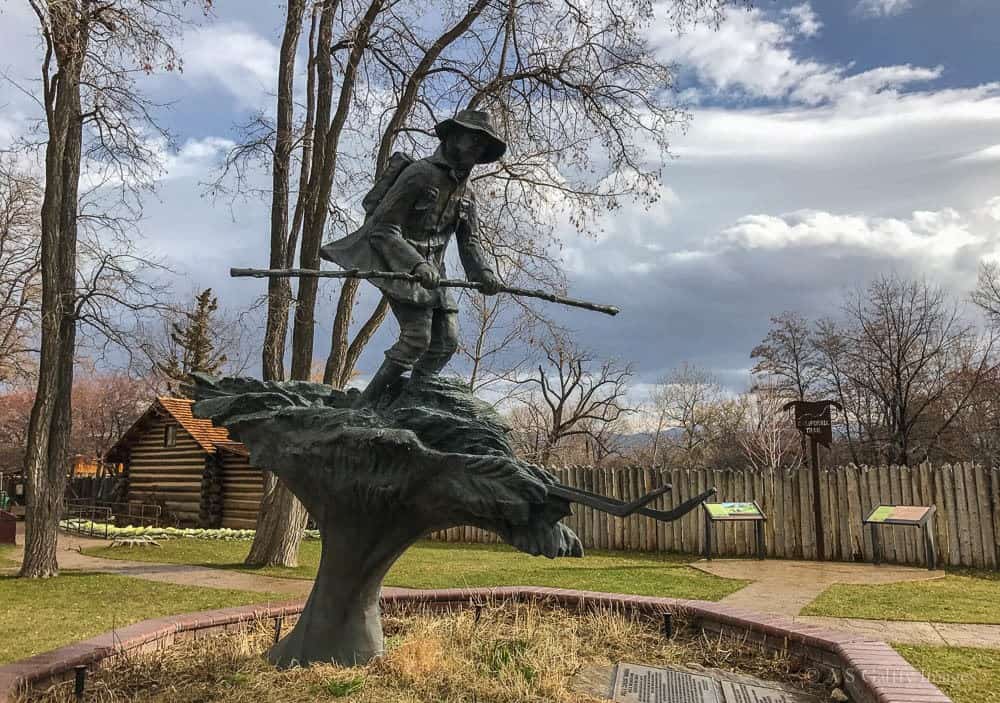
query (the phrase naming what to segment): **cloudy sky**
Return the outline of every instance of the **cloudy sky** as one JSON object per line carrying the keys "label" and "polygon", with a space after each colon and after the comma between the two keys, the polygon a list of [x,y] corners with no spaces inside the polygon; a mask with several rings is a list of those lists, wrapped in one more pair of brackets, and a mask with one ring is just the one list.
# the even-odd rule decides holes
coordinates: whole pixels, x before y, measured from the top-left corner
{"label": "cloudy sky", "polygon": [[[597,237],[571,237],[563,254],[572,295],[619,305],[624,311],[616,319],[585,312],[559,311],[559,319],[600,356],[616,356],[634,363],[642,381],[651,381],[684,360],[710,368],[734,389],[745,383],[751,349],[767,331],[769,316],[789,308],[813,317],[834,312],[842,293],[883,271],[926,276],[964,297],[972,287],[979,260],[1000,255],[1000,76],[998,72],[1000,5],[993,0],[817,0],[805,3],[762,0],[754,11],[732,11],[719,29],[699,28],[682,36],[652,28],[649,39],[661,56],[682,66],[682,96],[691,106],[693,119],[687,132],[672,135],[673,159],[663,171],[663,197],[652,209],[628,208],[608,219]],[[179,138],[156,199],[148,202],[143,243],[178,271],[177,287],[182,293],[211,285],[229,308],[245,307],[263,289],[260,281],[228,280],[228,267],[266,264],[267,214],[264,202],[241,203],[237,208],[203,197],[203,185],[232,136],[232,126],[252,110],[272,103],[282,10],[274,3],[218,0],[215,19],[183,37],[184,73],[159,79],[151,87],[157,99],[173,102],[164,122]],[[19,0],[0,0],[0,30],[4,39],[0,70],[21,80],[32,77],[38,49],[31,16]],[[0,85],[0,144],[27,130],[36,108],[10,85]],[[363,372],[372,370],[396,330],[389,322],[362,361]],[[331,283],[322,298],[321,320],[330,319],[336,287]],[[317,335],[317,353],[324,352],[330,327],[325,323]]]}

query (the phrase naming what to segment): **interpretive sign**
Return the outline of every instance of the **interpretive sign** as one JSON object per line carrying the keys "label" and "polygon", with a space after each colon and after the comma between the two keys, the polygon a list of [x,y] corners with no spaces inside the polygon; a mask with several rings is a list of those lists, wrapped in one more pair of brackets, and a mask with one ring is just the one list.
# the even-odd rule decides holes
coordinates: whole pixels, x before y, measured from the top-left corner
{"label": "interpretive sign", "polygon": [[934,533],[933,520],[937,509],[933,506],[877,505],[872,510],[863,520],[863,524],[870,524],[873,553],[873,560],[876,565],[881,563],[882,558],[881,527],[889,525],[911,526],[921,528],[923,535],[926,565],[929,570],[935,570],[937,559],[936,542]]}
{"label": "interpretive sign", "polygon": [[898,524],[907,525],[920,525],[928,518],[932,508],[928,506],[921,506],[879,505],[874,508],[864,521],[866,523]]}
{"label": "interpretive sign", "polygon": [[742,681],[697,674],[680,669],[652,667],[621,662],[616,665],[612,678],[611,699],[617,703],[797,703],[816,700],[808,695],[798,695],[764,685]]}
{"label": "interpretive sign", "polygon": [[705,536],[703,554],[706,559],[712,559],[712,546],[714,539],[714,522],[725,522],[750,521],[755,522],[756,551],[759,559],[765,559],[765,549],[764,524],[766,517],[759,505],[755,502],[732,502],[710,503],[706,502],[702,504],[705,512]]}
{"label": "interpretive sign", "polygon": [[713,520],[763,520],[764,516],[759,506],[754,502],[739,502],[707,503],[703,504],[705,509]]}

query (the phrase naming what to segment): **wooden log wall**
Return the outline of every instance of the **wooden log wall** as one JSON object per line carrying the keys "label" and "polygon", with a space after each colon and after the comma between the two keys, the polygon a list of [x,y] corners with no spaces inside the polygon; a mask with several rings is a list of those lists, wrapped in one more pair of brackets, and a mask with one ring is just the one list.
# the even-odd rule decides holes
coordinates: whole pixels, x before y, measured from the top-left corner
{"label": "wooden log wall", "polygon": [[[820,496],[823,512],[822,529],[828,559],[839,561],[872,560],[870,530],[862,527],[862,519],[876,504],[936,505],[935,528],[941,565],[998,569],[1000,555],[1000,470],[968,464],[924,466],[857,467],[852,465],[821,470]],[[669,481],[674,488],[651,506],[666,510],[712,486],[717,487],[716,501],[758,501],[768,517],[765,527],[768,556],[784,558],[815,559],[817,555],[813,509],[813,487],[809,468],[763,473],[708,470],[657,470],[645,468],[618,468],[568,467],[549,469],[564,484],[629,501]],[[587,507],[573,505],[573,514],[563,521],[575,531],[587,549],[701,553],[704,537],[701,508],[670,524],[635,515],[621,520]],[[884,559],[900,564],[925,565],[920,531],[917,527],[883,526]],[[715,532],[714,553],[720,556],[751,556],[755,540],[751,523],[719,524]],[[433,533],[430,538],[447,542],[499,543],[496,535],[477,528],[464,527]]]}
{"label": "wooden log wall", "polygon": [[217,455],[206,455],[202,480],[201,497],[200,527],[207,529],[215,529],[223,526],[223,503],[224,495],[223,472],[223,460]]}
{"label": "wooden log wall", "polygon": [[[160,418],[151,421],[148,430],[132,445],[129,466],[129,479],[128,502],[158,504],[163,507],[165,521],[174,521],[183,526],[196,526],[200,524],[202,482],[207,454],[191,435],[172,419]],[[176,425],[176,441],[173,447],[164,447],[164,431],[167,424]]]}
{"label": "wooden log wall", "polygon": [[221,452],[222,468],[222,513],[221,526],[234,529],[254,529],[263,493],[263,472],[250,466],[247,458],[233,453]]}

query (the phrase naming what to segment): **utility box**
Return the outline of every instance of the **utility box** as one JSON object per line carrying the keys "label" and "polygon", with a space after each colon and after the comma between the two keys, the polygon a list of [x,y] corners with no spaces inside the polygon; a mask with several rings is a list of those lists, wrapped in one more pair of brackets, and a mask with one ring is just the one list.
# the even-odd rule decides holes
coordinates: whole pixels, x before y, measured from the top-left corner
{"label": "utility box", "polygon": [[0,544],[8,544],[12,545],[16,544],[16,518],[14,514],[6,511],[0,511]]}

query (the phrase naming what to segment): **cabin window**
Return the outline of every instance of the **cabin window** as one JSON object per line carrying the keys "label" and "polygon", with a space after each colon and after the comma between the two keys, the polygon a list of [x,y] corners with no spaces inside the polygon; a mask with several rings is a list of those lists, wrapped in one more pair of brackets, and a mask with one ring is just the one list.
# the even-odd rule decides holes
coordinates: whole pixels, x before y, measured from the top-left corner
{"label": "cabin window", "polygon": [[164,430],[163,447],[172,447],[176,445],[176,432],[177,428],[176,425],[170,424],[165,426]]}

